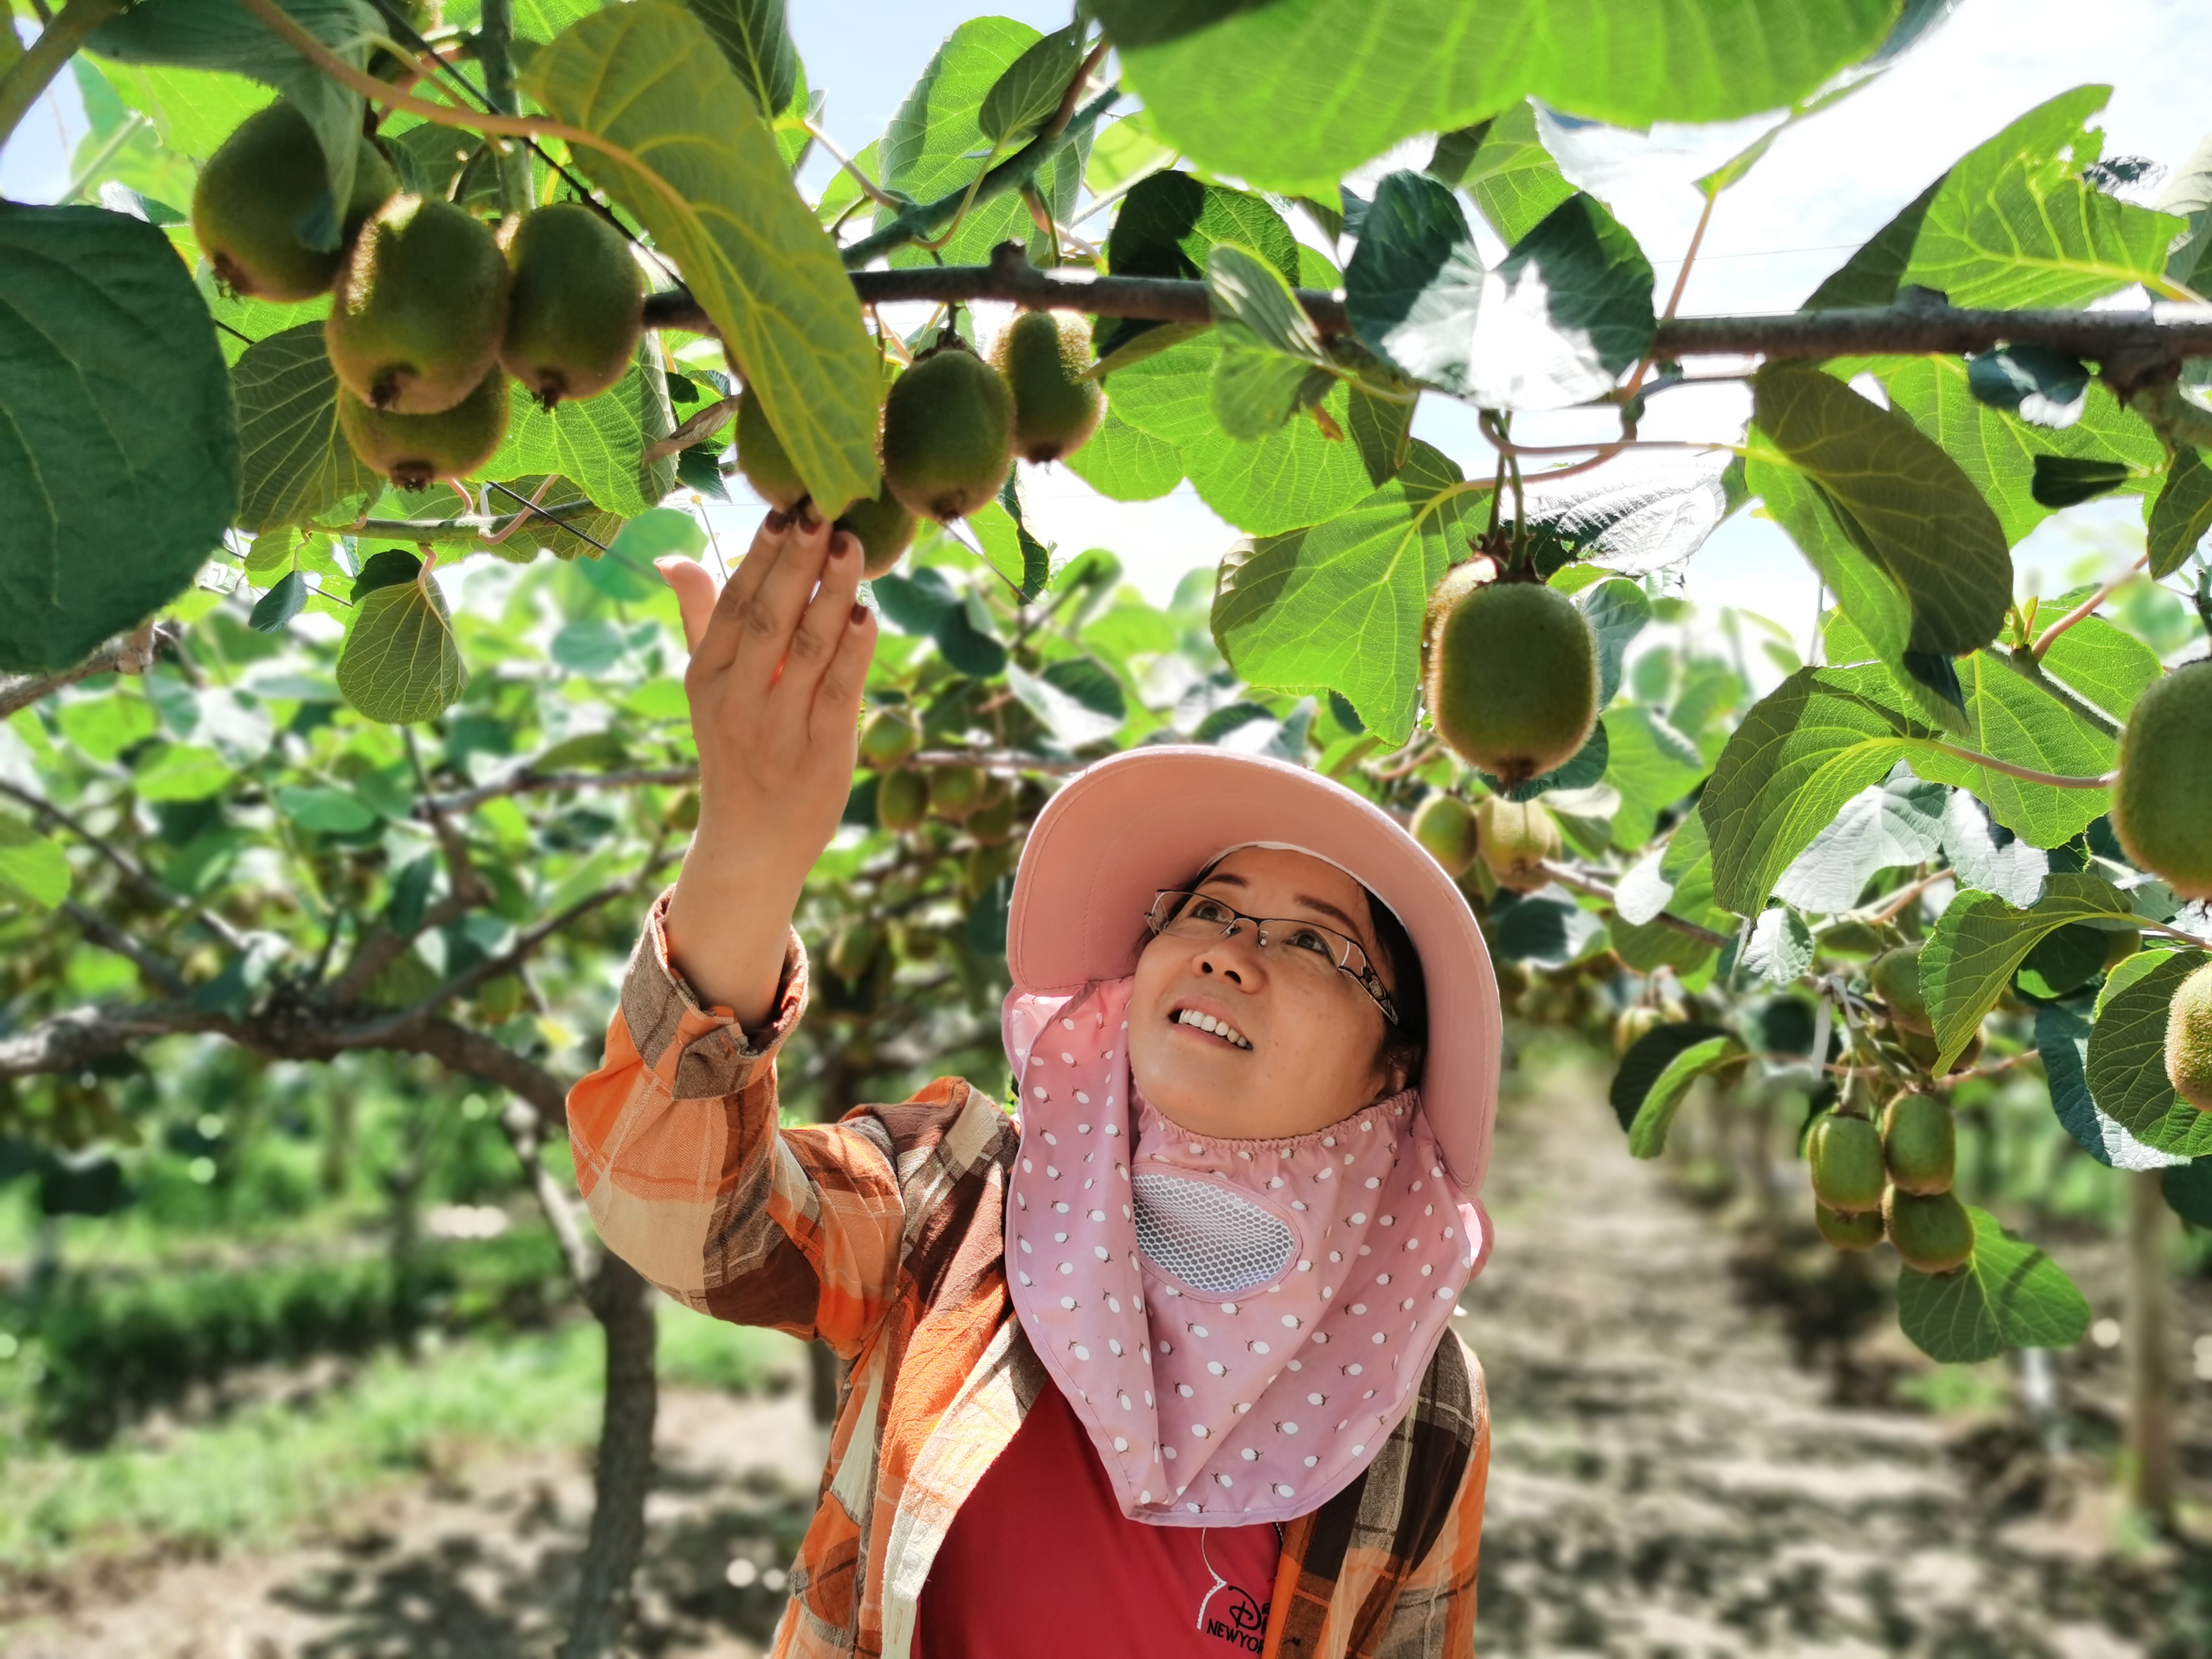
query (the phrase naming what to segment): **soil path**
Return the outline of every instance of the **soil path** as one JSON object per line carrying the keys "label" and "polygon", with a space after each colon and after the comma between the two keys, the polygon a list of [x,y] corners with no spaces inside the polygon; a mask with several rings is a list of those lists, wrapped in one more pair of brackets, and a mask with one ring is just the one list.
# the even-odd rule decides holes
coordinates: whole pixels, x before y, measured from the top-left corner
{"label": "soil path", "polygon": [[[1833,1405],[1827,1376],[1799,1368],[1777,1316],[1748,1309],[1731,1268],[1731,1237],[1671,1193],[1660,1172],[1632,1161],[1591,1080],[1559,1073],[1504,1111],[1488,1200],[1501,1241],[1461,1323],[1486,1366],[1496,1437],[1484,1554],[1479,1651],[1492,1656],[1607,1655],[1627,1659],[1867,1658],[1943,1655],[1948,1659],[2176,1659],[2211,1650],[2177,1631],[2177,1563],[2110,1556],[2111,1515],[2093,1487],[2079,1487],[2059,1520],[2048,1502],[1999,1525],[1959,1452],[1958,1431],[1923,1414]],[[271,1555],[112,1567],[53,1585],[40,1613],[0,1632],[5,1659],[538,1659],[551,1653],[589,1506],[588,1468],[578,1456],[546,1455],[483,1462],[404,1488],[329,1525],[326,1537]],[[673,1391],[663,1401],[661,1484],[653,1500],[635,1653],[731,1659],[763,1653],[781,1607],[782,1572],[810,1511],[821,1444],[798,1389],[764,1401]]]}

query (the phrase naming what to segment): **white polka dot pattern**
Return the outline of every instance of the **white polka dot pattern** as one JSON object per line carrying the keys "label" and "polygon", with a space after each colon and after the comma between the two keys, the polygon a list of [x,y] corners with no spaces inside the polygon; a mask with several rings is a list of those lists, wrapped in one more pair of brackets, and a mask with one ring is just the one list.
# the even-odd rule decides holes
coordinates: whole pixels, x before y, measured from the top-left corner
{"label": "white polka dot pattern", "polygon": [[1127,1516],[1161,1525],[1218,1525],[1289,1520],[1314,1509],[1358,1474],[1410,1405],[1422,1370],[1489,1238],[1486,1218],[1448,1184],[1416,1092],[1398,1094],[1319,1133],[1281,1142],[1210,1140],[1168,1124],[1132,1086],[1125,1055],[1130,981],[1096,985],[1075,1000],[1012,994],[1005,1012],[1006,1045],[1020,1081],[1024,1151],[1012,1176],[1006,1244],[1012,1301],[1029,1340],[1088,1430]]}

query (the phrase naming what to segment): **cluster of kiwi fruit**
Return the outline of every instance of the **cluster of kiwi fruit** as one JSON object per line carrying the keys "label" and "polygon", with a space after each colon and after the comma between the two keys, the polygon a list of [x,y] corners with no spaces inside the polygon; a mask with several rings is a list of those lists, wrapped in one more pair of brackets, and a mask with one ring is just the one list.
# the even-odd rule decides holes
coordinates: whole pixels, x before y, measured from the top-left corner
{"label": "cluster of kiwi fruit", "polygon": [[[1016,456],[1036,464],[1062,459],[1087,442],[1103,417],[1103,398],[1096,381],[1083,378],[1089,368],[1089,331],[1079,320],[1030,310],[1018,314],[985,362],[966,340],[949,328],[890,383],[880,412],[879,449],[883,482],[876,496],[848,504],[834,525],[860,541],[867,577],[888,574],[910,544],[921,517],[946,524],[975,511],[999,495]],[[739,399],[736,433],[738,466],[757,494],[775,508],[794,511],[808,498],[805,486],[757,398],[749,389]]]}
{"label": "cluster of kiwi fruit", "polygon": [[1024,801],[1009,779],[975,765],[957,764],[908,765],[921,746],[921,730],[910,705],[894,703],[873,708],[860,726],[858,764],[877,775],[876,813],[878,827],[895,833],[912,832],[931,817],[963,830],[973,840],[967,873],[970,887],[978,890],[1011,866],[1010,837],[1024,805],[1033,811],[1042,800]]}
{"label": "cluster of kiwi fruit", "polygon": [[589,398],[611,387],[629,368],[641,330],[644,280],[623,237],[592,205],[572,201],[547,205],[495,229],[451,201],[404,191],[374,142],[362,139],[337,246],[325,252],[307,246],[299,227],[327,202],[323,153],[313,129],[295,107],[281,100],[246,119],[214,154],[196,183],[191,216],[196,234],[218,278],[239,295],[293,302],[332,294],[324,339],[339,388],[338,423],[359,459],[404,489],[472,473],[492,459],[506,433],[509,407],[504,376],[511,374],[549,409],[563,398]]}
{"label": "cluster of kiwi fruit", "polygon": [[1414,838],[1455,881],[1481,864],[1497,886],[1521,892],[1531,891],[1551,881],[1542,864],[1560,856],[1563,841],[1558,823],[1540,800],[1518,801],[1490,794],[1471,805],[1456,795],[1440,792],[1426,796],[1414,812],[1409,829]]}
{"label": "cluster of kiwi fruit", "polygon": [[1973,1231],[1969,1215],[1953,1191],[1955,1161],[1955,1126],[1948,1103],[1929,1093],[1910,1089],[1889,1100],[1879,1124],[1867,1117],[1832,1109],[1813,1124],[1806,1146],[1815,1200],[1815,1222],[1824,1239],[1840,1250],[1865,1250],[1887,1237],[1907,1265],[1926,1274],[1954,1273],[1972,1254]]}

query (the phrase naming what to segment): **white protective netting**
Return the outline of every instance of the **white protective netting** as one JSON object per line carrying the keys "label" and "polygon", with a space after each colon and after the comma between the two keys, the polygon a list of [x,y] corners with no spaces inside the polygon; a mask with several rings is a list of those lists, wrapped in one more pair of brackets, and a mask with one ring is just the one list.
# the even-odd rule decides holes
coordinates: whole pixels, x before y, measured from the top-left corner
{"label": "white protective netting", "polygon": [[1159,1268],[1194,1289],[1213,1295],[1239,1294],[1273,1281],[1288,1268],[1297,1247],[1292,1230],[1263,1207],[1212,1184],[1152,1171],[1134,1176],[1133,1222],[1140,1250]]}

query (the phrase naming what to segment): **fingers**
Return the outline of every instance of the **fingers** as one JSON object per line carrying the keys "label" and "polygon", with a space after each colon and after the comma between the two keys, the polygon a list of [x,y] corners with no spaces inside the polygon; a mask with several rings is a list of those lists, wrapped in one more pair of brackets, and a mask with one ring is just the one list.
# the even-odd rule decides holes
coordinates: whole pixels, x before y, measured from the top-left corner
{"label": "fingers", "polygon": [[[765,515],[744,557],[721,589],[702,632],[690,640],[695,667],[708,673],[729,665],[741,640],[743,611],[793,539],[792,518],[781,512],[773,510]],[[686,612],[686,632],[690,635],[690,621]]]}
{"label": "fingers", "polygon": [[[736,599],[726,591],[717,613],[732,613],[738,633],[731,666],[738,684],[763,692],[774,684],[793,646],[794,634],[827,561],[831,529],[817,514],[808,522],[793,526],[773,562],[768,563],[750,594]],[[735,576],[729,587],[738,588]]]}
{"label": "fingers", "polygon": [[710,622],[722,586],[702,565],[690,559],[672,556],[656,562],[655,568],[676,594],[688,648],[696,654]]}
{"label": "fingers", "polygon": [[860,714],[878,626],[874,613],[866,605],[849,601],[841,613],[844,623],[816,689],[811,726],[818,741],[828,742],[840,737],[847,744],[856,744]]}
{"label": "fingers", "polygon": [[801,708],[811,703],[822,677],[849,624],[849,613],[857,593],[862,563],[858,539],[848,532],[833,531],[817,588],[792,636],[777,693],[792,697]]}

